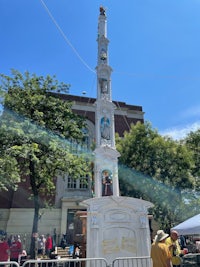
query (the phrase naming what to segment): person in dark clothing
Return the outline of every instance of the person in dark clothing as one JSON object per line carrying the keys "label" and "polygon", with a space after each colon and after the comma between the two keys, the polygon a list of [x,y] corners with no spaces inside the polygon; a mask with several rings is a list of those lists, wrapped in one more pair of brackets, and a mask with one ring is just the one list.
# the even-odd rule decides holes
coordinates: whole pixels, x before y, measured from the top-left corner
{"label": "person in dark clothing", "polygon": [[63,234],[60,244],[60,245],[64,250],[67,245],[66,235]]}
{"label": "person in dark clothing", "polygon": [[182,249],[186,248],[186,244],[185,237],[183,235],[179,235],[181,236],[179,237],[181,250],[184,250]]}

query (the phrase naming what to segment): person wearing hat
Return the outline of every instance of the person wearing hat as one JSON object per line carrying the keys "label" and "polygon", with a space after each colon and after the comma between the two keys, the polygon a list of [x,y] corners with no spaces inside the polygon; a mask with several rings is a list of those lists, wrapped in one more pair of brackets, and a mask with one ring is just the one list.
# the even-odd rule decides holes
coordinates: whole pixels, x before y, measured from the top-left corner
{"label": "person wearing hat", "polygon": [[165,243],[166,238],[170,235],[166,234],[163,230],[158,230],[154,241],[151,246],[151,256],[153,263],[153,267],[172,267],[171,259],[171,255],[168,247]]}
{"label": "person wearing hat", "polygon": [[170,251],[170,253],[172,257],[172,261],[173,267],[180,267],[181,263],[181,258],[180,256],[182,253],[178,240],[178,232],[174,230],[171,230],[170,235],[166,240],[165,242],[168,247]]}

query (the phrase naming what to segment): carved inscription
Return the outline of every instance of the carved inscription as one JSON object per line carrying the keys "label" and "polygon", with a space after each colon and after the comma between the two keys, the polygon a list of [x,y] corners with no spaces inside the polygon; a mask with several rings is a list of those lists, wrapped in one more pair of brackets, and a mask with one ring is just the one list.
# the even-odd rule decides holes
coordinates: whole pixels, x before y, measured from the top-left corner
{"label": "carved inscription", "polygon": [[118,244],[118,240],[116,239],[111,239],[109,240],[103,240],[103,253],[106,254],[110,254],[115,253],[120,251],[120,245]]}
{"label": "carved inscription", "polygon": [[103,240],[102,245],[103,249],[103,253],[106,254],[110,254],[119,252],[124,250],[131,253],[136,253],[136,242],[135,238],[127,237],[123,236],[119,238]]}

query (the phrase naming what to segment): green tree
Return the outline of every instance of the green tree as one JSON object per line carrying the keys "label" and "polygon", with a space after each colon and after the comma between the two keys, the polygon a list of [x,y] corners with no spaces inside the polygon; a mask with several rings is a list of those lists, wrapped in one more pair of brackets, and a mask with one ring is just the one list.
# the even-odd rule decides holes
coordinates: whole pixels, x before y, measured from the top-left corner
{"label": "green tree", "polygon": [[[81,152],[81,142],[83,138],[82,129],[84,126],[84,120],[79,116],[73,113],[71,109],[71,103],[62,100],[54,90],[68,90],[68,85],[58,82],[55,78],[30,75],[27,71],[24,75],[13,69],[11,77],[3,75],[1,75],[1,92],[4,92],[4,109],[1,116],[0,127],[1,134],[0,138],[1,150],[1,163],[4,168],[1,172],[1,182],[5,188],[9,185],[4,182],[7,177],[14,184],[21,179],[29,179],[30,185],[32,192],[34,204],[34,213],[32,233],[38,233],[39,210],[42,204],[42,196],[49,195],[55,192],[55,178],[59,175],[67,174],[76,177],[84,176],[88,170],[86,159]],[[80,144],[80,151],[76,151],[76,155],[71,153],[73,144]],[[31,247],[31,256],[35,258],[35,245],[34,238],[32,238]],[[8,177],[14,177],[12,180]]]}
{"label": "green tree", "polygon": [[194,161],[194,165],[192,171],[192,173],[195,178],[196,183],[195,186],[196,191],[200,192],[200,129],[197,130],[189,133],[185,139],[183,139],[183,142],[192,153]]}
{"label": "green tree", "polygon": [[154,217],[159,223],[161,228],[168,230],[176,222],[182,219],[181,215],[186,201],[185,198],[185,194],[188,189],[194,187],[194,178],[191,173],[191,170],[193,163],[192,155],[186,147],[175,141],[169,138],[165,138],[158,134],[157,130],[153,129],[150,123],[141,124],[140,122],[135,125],[132,125],[130,132],[126,132],[123,139],[117,138],[117,149],[121,155],[119,159],[120,167],[119,171],[120,187],[122,194],[144,199],[153,202],[156,208],[153,209]]}
{"label": "green tree", "polygon": [[[10,155],[9,143],[7,133],[5,128],[1,127],[0,130],[0,191],[5,190],[7,191],[9,187],[15,190],[16,190],[17,186],[18,185],[16,184],[20,182],[20,172],[16,158],[12,157],[12,155]],[[10,169],[12,169],[12,172],[10,172]]]}
{"label": "green tree", "polygon": [[193,216],[199,213],[200,213],[200,129],[197,130],[192,132],[190,132],[182,141],[183,145],[186,145],[187,148],[192,154],[193,159],[194,163],[192,169],[192,175],[194,176],[195,180],[195,190],[192,191],[192,195],[191,193],[188,197],[189,201],[188,201],[190,208],[187,212],[188,216],[189,217]]}

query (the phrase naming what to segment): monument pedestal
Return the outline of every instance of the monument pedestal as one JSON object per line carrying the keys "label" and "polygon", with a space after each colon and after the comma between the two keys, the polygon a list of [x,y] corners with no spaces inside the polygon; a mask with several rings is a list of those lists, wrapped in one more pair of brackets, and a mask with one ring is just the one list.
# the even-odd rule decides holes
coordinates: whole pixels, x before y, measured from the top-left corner
{"label": "monument pedestal", "polygon": [[151,243],[148,216],[148,208],[153,207],[152,203],[139,199],[127,197],[109,196],[106,197],[94,198],[83,201],[82,204],[87,206],[87,258],[105,258],[109,264],[115,259],[121,257],[135,257],[150,256],[150,249]]}

